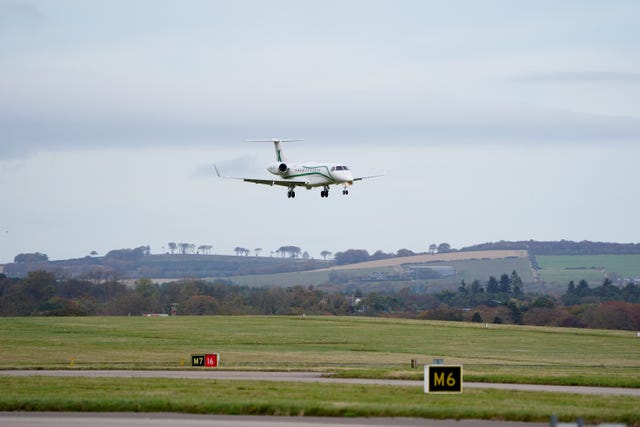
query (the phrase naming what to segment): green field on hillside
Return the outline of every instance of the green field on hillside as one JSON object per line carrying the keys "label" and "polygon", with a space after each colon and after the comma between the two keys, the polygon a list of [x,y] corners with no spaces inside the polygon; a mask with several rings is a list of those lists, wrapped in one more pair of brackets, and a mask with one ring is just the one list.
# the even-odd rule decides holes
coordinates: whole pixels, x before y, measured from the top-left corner
{"label": "green field on hillside", "polygon": [[576,283],[583,279],[592,284],[601,284],[604,279],[608,275],[615,274],[623,278],[627,278],[640,277],[640,255],[579,255],[545,256],[535,256],[540,268],[539,274],[542,280],[548,283],[554,283],[562,285],[566,285],[572,280]]}
{"label": "green field on hillside", "polygon": [[[473,259],[461,261],[437,262],[420,264],[426,267],[435,267],[448,266],[454,268],[456,275],[439,279],[395,281],[386,281],[364,280],[376,273],[388,273],[408,271],[408,266],[358,269],[356,264],[353,269],[334,271],[333,274],[355,282],[362,281],[360,287],[363,291],[398,290],[404,287],[408,287],[417,282],[429,284],[428,289],[432,292],[459,286],[461,280],[465,280],[468,284],[477,279],[484,283],[492,276],[499,278],[501,274],[511,274],[515,269],[522,278],[525,283],[533,283],[533,278],[528,260],[524,258],[513,257],[500,259]],[[296,272],[278,274],[235,276],[228,278],[238,285],[258,287],[281,286],[293,286],[297,285],[308,286],[336,285],[331,279],[331,270]]]}

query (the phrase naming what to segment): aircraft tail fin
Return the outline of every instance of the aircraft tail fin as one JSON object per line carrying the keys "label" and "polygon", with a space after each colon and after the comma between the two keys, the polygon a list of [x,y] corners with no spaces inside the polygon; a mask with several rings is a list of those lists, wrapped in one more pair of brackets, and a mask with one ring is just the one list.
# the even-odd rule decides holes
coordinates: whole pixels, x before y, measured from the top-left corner
{"label": "aircraft tail fin", "polygon": [[281,143],[284,142],[295,142],[304,141],[301,139],[288,139],[284,140],[273,138],[275,139],[267,140],[245,140],[245,142],[273,142],[276,156],[276,161],[281,162],[285,160],[283,155],[282,152],[282,148]]}

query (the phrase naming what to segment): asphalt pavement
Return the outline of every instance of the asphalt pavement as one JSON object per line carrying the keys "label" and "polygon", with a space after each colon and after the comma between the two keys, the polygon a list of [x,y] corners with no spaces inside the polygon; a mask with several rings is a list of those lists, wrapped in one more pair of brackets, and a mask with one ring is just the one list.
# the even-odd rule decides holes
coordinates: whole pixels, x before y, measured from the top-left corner
{"label": "asphalt pavement", "polygon": [[362,426],[397,427],[538,427],[548,426],[548,423],[531,423],[476,420],[435,420],[411,418],[341,418],[254,416],[234,416],[151,413],[52,413],[45,412],[39,413],[0,413],[0,426],[7,427],[119,427],[123,426],[140,427],[159,427],[170,426],[193,427],[279,427],[283,426],[310,427],[358,427]]}

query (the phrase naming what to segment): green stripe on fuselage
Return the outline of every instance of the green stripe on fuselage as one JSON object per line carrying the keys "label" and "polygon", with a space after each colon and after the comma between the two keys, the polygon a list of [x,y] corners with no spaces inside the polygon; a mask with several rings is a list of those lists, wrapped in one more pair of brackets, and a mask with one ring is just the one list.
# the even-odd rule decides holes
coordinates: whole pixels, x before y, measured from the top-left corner
{"label": "green stripe on fuselage", "polygon": [[[335,181],[331,175],[328,166],[324,165],[311,167],[302,165],[301,168],[306,169],[311,169],[311,170],[307,171],[303,173],[287,175],[287,178],[297,178],[307,176],[321,176],[326,179],[331,183],[335,183]],[[312,169],[325,169],[326,173],[318,171],[312,170]]]}

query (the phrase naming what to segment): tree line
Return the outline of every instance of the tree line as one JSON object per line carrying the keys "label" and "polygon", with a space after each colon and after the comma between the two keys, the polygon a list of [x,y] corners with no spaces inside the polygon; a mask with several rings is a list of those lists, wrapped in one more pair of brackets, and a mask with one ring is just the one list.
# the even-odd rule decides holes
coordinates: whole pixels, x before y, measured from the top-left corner
{"label": "tree line", "polygon": [[178,313],[185,315],[221,315],[262,314],[266,315],[321,314],[348,315],[351,311],[351,298],[343,294],[330,294],[314,288],[298,286],[291,287],[255,288],[234,285],[230,282],[222,280],[211,282],[195,279],[180,280],[161,284],[155,283],[148,279],[139,279],[130,287],[114,277],[103,280],[73,279],[58,279],[51,273],[41,270],[30,272],[25,279],[10,278],[0,273],[0,316],[77,316],[100,315],[141,315],[147,313],[169,313],[172,304],[178,304]]}
{"label": "tree line", "polygon": [[490,323],[509,323],[529,325],[607,329],[640,330],[640,284],[628,283],[621,287],[616,286],[608,279],[604,279],[603,284],[592,288],[582,279],[577,286],[572,280],[568,285],[566,292],[560,296],[529,294],[522,293],[521,282],[514,271],[510,276],[503,274],[499,280],[491,276],[483,286],[476,280],[469,286],[462,282],[457,292],[445,291],[435,294],[435,298],[442,304],[434,311],[425,314],[425,318],[445,320],[463,320]]}
{"label": "tree line", "polygon": [[[334,262],[338,265],[354,264],[362,262],[379,260],[397,257],[403,257],[417,255],[421,254],[405,248],[401,248],[395,253],[387,253],[381,250],[378,250],[371,254],[365,249],[349,249],[345,251],[335,253],[334,258]],[[447,243],[442,243],[438,245],[434,244],[430,244],[428,253],[447,253],[457,251]],[[426,252],[422,252],[423,255]]]}
{"label": "tree line", "polygon": [[578,242],[566,240],[554,241],[540,241],[530,240],[528,241],[504,241],[484,243],[462,248],[460,251],[499,250],[527,250],[533,255],[591,255],[614,254],[640,254],[640,243],[624,243],[602,242],[582,241]]}
{"label": "tree line", "polygon": [[515,272],[481,282],[475,279],[470,285],[462,281],[457,290],[428,294],[420,289],[405,288],[398,291],[365,293],[358,289],[351,292],[328,292],[313,286],[254,288],[235,285],[231,282],[222,280],[211,282],[193,279],[157,284],[148,279],[139,279],[130,287],[116,277],[103,277],[99,280],[83,279],[61,279],[45,271],[33,271],[24,279],[10,278],[0,273],[0,316],[74,316],[97,315],[141,315],[145,313],[169,313],[171,304],[178,304],[178,313],[184,315],[238,315],[242,314],[293,315],[304,314],[386,316],[424,319],[570,327],[640,330],[640,285],[631,283],[619,288],[606,279],[601,286],[592,288],[584,281],[569,284],[565,293],[558,297],[525,293],[520,279]]}

